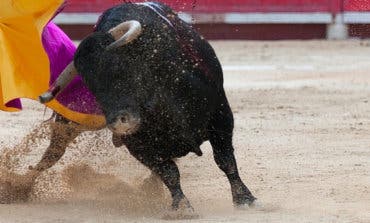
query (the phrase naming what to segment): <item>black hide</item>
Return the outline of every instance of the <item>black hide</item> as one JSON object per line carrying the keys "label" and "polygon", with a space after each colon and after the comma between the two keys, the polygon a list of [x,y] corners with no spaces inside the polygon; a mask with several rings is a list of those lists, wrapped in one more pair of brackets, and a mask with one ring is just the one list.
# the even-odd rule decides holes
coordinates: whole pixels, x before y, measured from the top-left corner
{"label": "black hide", "polygon": [[[131,154],[159,175],[170,190],[174,199],[173,207],[177,208],[180,200],[184,197],[177,181],[178,173],[177,168],[171,159],[180,157],[192,152],[201,155],[199,147],[204,141],[210,139],[215,153],[215,159],[220,168],[226,173],[232,186],[234,203],[239,204],[251,203],[255,199],[239,178],[232,147],[233,116],[223,89],[223,76],[221,66],[210,44],[205,40],[189,25],[183,21],[168,7],[162,4],[156,3],[144,5],[125,3],[105,11],[96,25],[96,31],[82,41],[75,55],[74,62],[79,73],[102,107],[108,123],[114,122],[115,118],[120,111],[124,110],[138,115],[141,119],[140,127],[134,134],[120,137]],[[136,20],[140,22],[143,28],[142,34],[136,39],[123,47],[110,50],[106,50],[107,46],[115,40],[107,31],[121,23],[130,20]]]}

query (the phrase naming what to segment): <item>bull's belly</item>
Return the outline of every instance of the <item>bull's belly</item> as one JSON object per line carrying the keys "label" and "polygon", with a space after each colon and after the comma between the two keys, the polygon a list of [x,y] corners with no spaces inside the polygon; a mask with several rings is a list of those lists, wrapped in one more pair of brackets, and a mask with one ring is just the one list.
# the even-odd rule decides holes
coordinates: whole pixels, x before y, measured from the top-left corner
{"label": "bull's belly", "polygon": [[[190,103],[185,103],[171,104],[178,108],[182,108],[179,113],[173,112],[163,113],[166,114],[170,114],[169,116],[160,114],[152,114],[151,118],[146,118],[139,129],[138,132],[125,138],[124,142],[131,153],[136,157],[144,157],[148,160],[154,160],[159,162],[166,160],[183,157],[192,152],[201,155],[200,146],[204,141],[208,140],[208,129],[211,116],[214,110],[213,106],[207,103],[201,103],[197,101]],[[163,111],[175,111],[174,107],[165,107],[160,110]]]}
{"label": "bull's belly", "polygon": [[149,162],[162,162],[166,160],[169,160],[182,157],[192,152],[198,155],[202,155],[200,148],[201,144],[208,139],[207,135],[205,130],[200,132],[196,131],[189,133],[181,132],[177,132],[169,134],[168,133],[148,132],[143,133],[143,132],[127,137],[123,139],[124,143],[132,155],[139,159],[143,159]]}

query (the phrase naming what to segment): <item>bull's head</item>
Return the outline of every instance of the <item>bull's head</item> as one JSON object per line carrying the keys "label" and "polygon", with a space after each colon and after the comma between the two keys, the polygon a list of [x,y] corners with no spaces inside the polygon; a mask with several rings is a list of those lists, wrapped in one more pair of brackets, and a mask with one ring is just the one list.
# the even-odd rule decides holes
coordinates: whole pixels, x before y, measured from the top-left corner
{"label": "bull's head", "polygon": [[[120,135],[125,134],[130,134],[136,131],[140,123],[140,119],[139,115],[135,112],[131,112],[130,109],[125,109],[121,110],[114,111],[114,115],[106,113],[107,124],[109,129],[115,133]],[[107,51],[122,47],[134,40],[141,34],[142,30],[140,22],[133,20],[124,22],[109,30],[110,39],[114,39],[106,46],[104,46]],[[39,97],[40,103],[46,103],[54,99],[59,93],[63,91],[68,84],[73,80],[84,65],[83,62],[76,61],[76,57],[75,60],[70,63],[59,76],[50,89]],[[95,50],[100,47],[94,46],[90,46],[91,49]],[[88,42],[86,39],[83,41]]]}

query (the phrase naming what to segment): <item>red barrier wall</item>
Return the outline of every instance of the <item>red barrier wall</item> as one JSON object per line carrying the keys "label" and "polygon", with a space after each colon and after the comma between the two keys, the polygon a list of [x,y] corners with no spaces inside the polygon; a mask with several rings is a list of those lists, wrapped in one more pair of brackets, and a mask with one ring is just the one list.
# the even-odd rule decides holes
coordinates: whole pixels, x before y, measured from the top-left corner
{"label": "red barrier wall", "polygon": [[343,5],[344,11],[370,11],[370,0],[344,0],[344,7]]}
{"label": "red barrier wall", "polygon": [[[370,0],[153,0],[165,3],[177,11],[182,12],[204,15],[208,16],[209,21],[195,24],[204,36],[212,38],[251,39],[284,39],[297,38],[302,39],[309,38],[325,38],[327,25],[336,20],[334,15],[343,13],[345,19],[348,13],[355,13],[356,18],[364,19],[369,22],[346,22],[349,26],[349,36],[353,37],[370,38],[370,12]],[[245,15],[249,13],[260,13],[259,16],[274,12],[285,13],[296,13],[309,14],[317,19],[316,12],[332,19],[332,21],[319,23],[308,21],[304,23],[298,23],[292,18],[291,23],[287,22],[283,24],[265,22],[261,24],[247,23],[243,23],[243,21],[225,23],[221,22],[214,22],[218,18],[224,19],[224,16],[233,13],[241,13]],[[142,2],[146,0],[66,0],[66,6],[63,12],[86,13],[91,12],[96,13],[100,13],[113,6],[125,2]],[[81,38],[92,30],[89,24],[83,25],[77,22],[69,25],[65,24],[62,27],[70,32],[74,37]],[[221,16],[212,17],[212,14]],[[273,15],[270,19],[274,19]],[[247,20],[245,16],[243,20]]]}
{"label": "red barrier wall", "polygon": [[[166,3],[177,11],[218,13],[225,12],[333,12],[340,10],[340,4],[343,0],[163,0],[160,2]],[[67,3],[66,12],[101,12],[114,5],[125,2],[121,0],[68,0]],[[141,0],[134,0],[130,2],[144,2]]]}

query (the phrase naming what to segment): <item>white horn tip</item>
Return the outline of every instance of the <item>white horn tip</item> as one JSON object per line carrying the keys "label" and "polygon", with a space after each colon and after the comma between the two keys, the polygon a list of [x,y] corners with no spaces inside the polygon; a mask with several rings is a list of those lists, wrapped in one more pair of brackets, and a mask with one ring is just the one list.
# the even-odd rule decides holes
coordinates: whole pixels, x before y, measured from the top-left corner
{"label": "white horn tip", "polygon": [[52,93],[50,92],[47,92],[43,93],[43,94],[39,96],[39,102],[43,104],[47,103],[48,102],[49,102],[54,99],[54,97]]}

